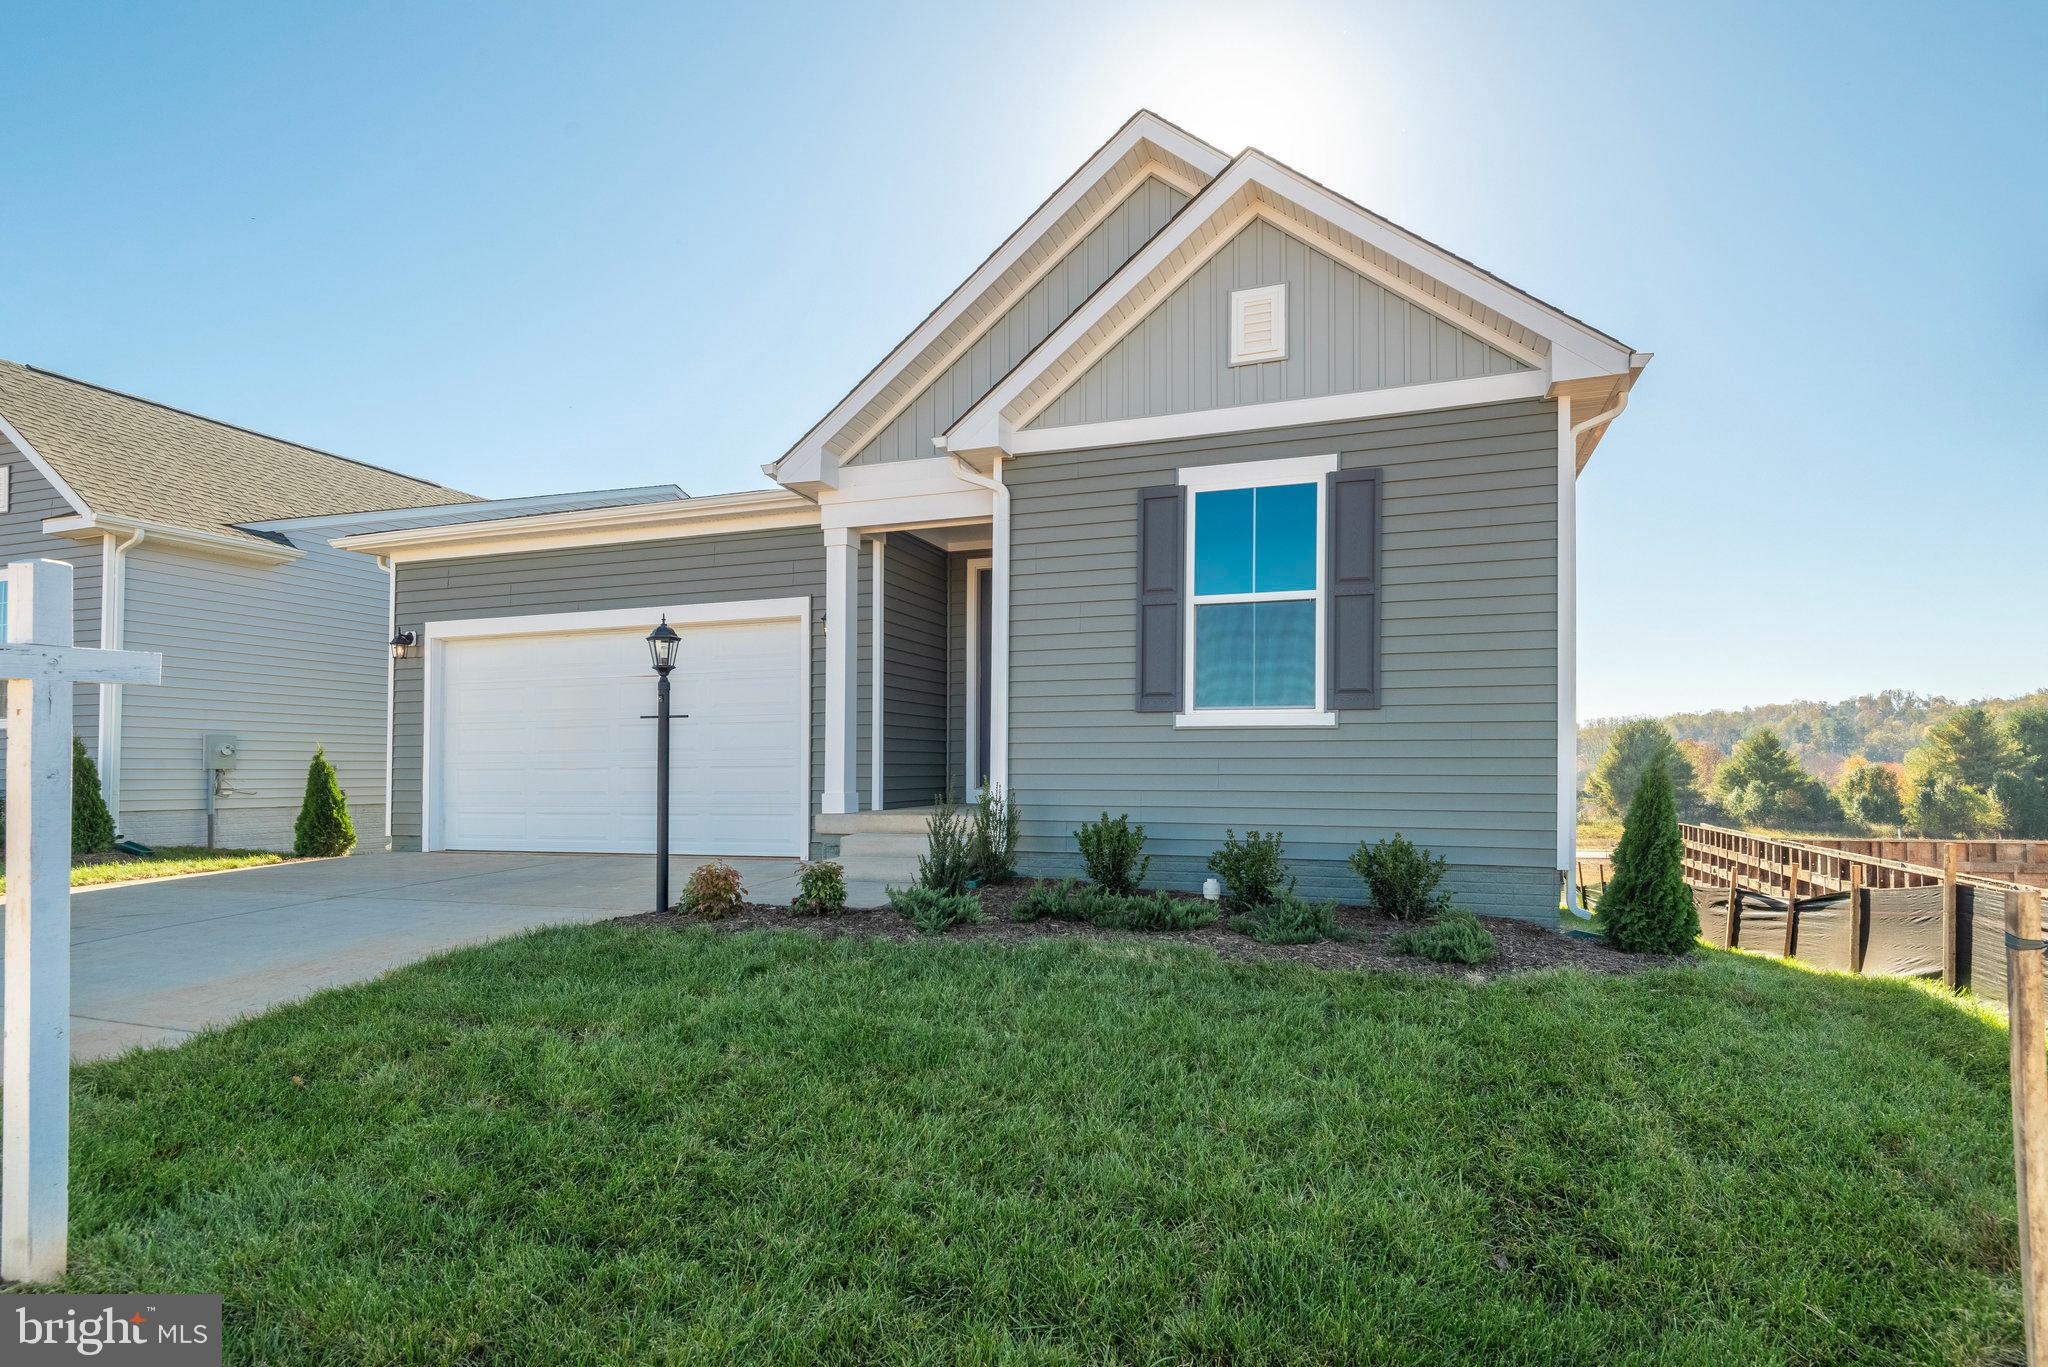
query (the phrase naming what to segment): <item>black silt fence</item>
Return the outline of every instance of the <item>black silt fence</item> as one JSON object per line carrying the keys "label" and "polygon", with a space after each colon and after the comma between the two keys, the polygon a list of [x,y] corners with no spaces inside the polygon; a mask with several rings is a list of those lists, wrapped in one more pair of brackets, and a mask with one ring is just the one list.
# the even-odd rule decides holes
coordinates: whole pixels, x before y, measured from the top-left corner
{"label": "black silt fence", "polygon": [[[1799,899],[1791,908],[1783,898],[1744,889],[1734,936],[1726,937],[1729,889],[1692,888],[1704,937],[1711,941],[1770,955],[1786,955],[1819,968],[1875,976],[1943,978],[1945,942],[1942,887],[1862,888],[1864,915],[1854,916],[1848,891]],[[1979,997],[2002,1002],[2006,991],[2007,959],[2003,936],[2012,891],[1965,884],[1956,886],[1956,980]]]}

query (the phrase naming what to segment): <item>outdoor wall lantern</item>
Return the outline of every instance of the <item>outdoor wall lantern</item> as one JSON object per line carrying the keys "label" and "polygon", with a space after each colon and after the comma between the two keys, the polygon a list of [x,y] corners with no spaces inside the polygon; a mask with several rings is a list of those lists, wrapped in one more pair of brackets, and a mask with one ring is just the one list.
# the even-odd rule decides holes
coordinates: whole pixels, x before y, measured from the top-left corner
{"label": "outdoor wall lantern", "polygon": [[411,656],[418,643],[418,633],[408,630],[397,630],[389,641],[393,660],[402,660]]}
{"label": "outdoor wall lantern", "polygon": [[669,824],[671,688],[670,675],[676,665],[681,639],[663,616],[659,624],[646,638],[652,666],[658,677],[657,690],[657,771],[655,853],[656,861],[656,912],[669,910]]}

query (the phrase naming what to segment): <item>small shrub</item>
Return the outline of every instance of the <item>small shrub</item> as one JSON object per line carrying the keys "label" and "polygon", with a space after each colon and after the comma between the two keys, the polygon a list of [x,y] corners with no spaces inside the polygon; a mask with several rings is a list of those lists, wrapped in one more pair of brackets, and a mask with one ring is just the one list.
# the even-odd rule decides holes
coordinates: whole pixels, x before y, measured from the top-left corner
{"label": "small shrub", "polygon": [[1361,842],[1348,861],[1366,886],[1373,906],[1383,914],[1399,920],[1419,920],[1442,913],[1449,907],[1449,893],[1440,887],[1448,867],[1447,860],[1419,847],[1397,832],[1391,839],[1369,846]]}
{"label": "small shrub", "polygon": [[922,933],[928,935],[939,934],[957,925],[978,923],[984,919],[978,899],[964,892],[949,893],[918,885],[903,889],[889,888],[886,893],[890,906]]}
{"label": "small shrub", "polygon": [[[71,852],[75,855],[106,852],[113,847],[115,834],[113,820],[105,800],[96,763],[79,739],[74,736]],[[345,828],[347,820],[344,804],[341,818]],[[353,844],[353,834],[350,830],[347,843]]]}
{"label": "small shrub", "polygon": [[1075,831],[1075,836],[1089,879],[1112,894],[1128,895],[1137,892],[1149,868],[1149,857],[1140,857],[1145,838],[1145,826],[1130,826],[1127,813],[1110,820],[1105,810],[1098,820],[1085,823]]}
{"label": "small shrub", "polygon": [[1623,951],[1678,954],[1691,950],[1700,930],[1695,900],[1683,874],[1683,840],[1678,826],[1669,778],[1653,767],[1638,786],[1614,856],[1612,875],[1598,902],[1599,919],[1610,942]]}
{"label": "small shrub", "polygon": [[1222,882],[1224,902],[1233,909],[1242,912],[1257,911],[1283,895],[1291,895],[1296,885],[1296,879],[1287,872],[1282,856],[1282,834],[1278,831],[1264,834],[1250,829],[1241,842],[1233,830],[1227,830],[1225,846],[1210,856],[1206,866]]}
{"label": "small shrub", "polygon": [[969,875],[983,885],[1005,882],[1016,876],[1015,851],[1019,833],[1019,812],[999,788],[985,785],[975,804],[969,838]]}
{"label": "small shrub", "polygon": [[1089,919],[1101,928],[1143,932],[1172,932],[1206,926],[1216,921],[1217,911],[1202,900],[1177,897],[1162,891],[1145,894],[1120,895],[1097,890]]}
{"label": "small shrub", "polygon": [[299,857],[337,857],[348,853],[356,839],[345,796],[333,767],[326,757],[323,748],[318,748],[309,766],[301,811],[296,820],[294,834],[294,854]]}
{"label": "small shrub", "polygon": [[679,910],[699,915],[709,919],[720,919],[737,911],[744,901],[745,891],[740,872],[731,865],[720,861],[713,861],[697,866],[689,876],[678,905]]}
{"label": "small shrub", "polygon": [[1335,923],[1336,903],[1332,901],[1316,903],[1299,897],[1292,892],[1291,879],[1289,888],[1276,894],[1255,913],[1233,917],[1229,923],[1231,929],[1266,944],[1291,945],[1341,938]]}
{"label": "small shrub", "polygon": [[1420,957],[1436,962],[1474,965],[1490,962],[1496,953],[1493,935],[1483,927],[1475,913],[1462,907],[1448,907],[1431,924],[1400,931],[1389,938],[1389,947],[1396,952]]}
{"label": "small shrub", "polygon": [[798,893],[791,903],[792,914],[830,917],[844,909],[847,896],[843,868],[839,863],[827,860],[802,863],[799,872],[800,881]]}
{"label": "small shrub", "polygon": [[927,823],[927,853],[918,860],[918,886],[931,891],[949,894],[963,894],[973,869],[972,832],[970,818],[958,807],[942,805],[933,812]]}
{"label": "small shrub", "polygon": [[1055,883],[1042,883],[1034,887],[1013,905],[1010,915],[1015,922],[1030,922],[1041,919],[1070,920],[1085,920],[1078,899],[1083,886],[1076,880],[1063,880]]}

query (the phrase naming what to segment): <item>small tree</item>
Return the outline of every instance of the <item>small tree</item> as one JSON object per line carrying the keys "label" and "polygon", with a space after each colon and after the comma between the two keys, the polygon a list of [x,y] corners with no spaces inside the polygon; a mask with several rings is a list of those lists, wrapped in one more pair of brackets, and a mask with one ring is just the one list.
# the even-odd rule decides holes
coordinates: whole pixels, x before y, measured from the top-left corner
{"label": "small tree", "polygon": [[103,853],[112,848],[115,834],[113,819],[104,797],[97,765],[80,740],[74,736],[72,809],[72,851],[73,855]]}
{"label": "small tree", "polygon": [[1695,814],[1700,804],[1693,763],[1674,743],[1668,730],[1657,720],[1639,719],[1618,726],[1587,781],[1587,796],[1613,816],[1620,817],[1628,811],[1645,769],[1655,763],[1667,768],[1672,780],[1674,804],[1688,815]]}
{"label": "small tree", "polygon": [[1847,761],[1836,789],[1836,797],[1847,819],[1871,827],[1896,828],[1905,820],[1903,796],[1896,772],[1889,768],[1857,757]]}
{"label": "small tree", "polygon": [[300,858],[335,857],[347,854],[355,843],[356,838],[345,795],[339,783],[337,774],[320,747],[310,763],[301,811],[295,824],[294,854]]}
{"label": "small tree", "polygon": [[1623,835],[1615,851],[1612,876],[1596,907],[1608,939],[1624,951],[1676,954],[1689,950],[1699,934],[1697,907],[1682,872],[1682,841],[1671,796],[1669,774],[1653,765],[1638,788],[1625,821]]}

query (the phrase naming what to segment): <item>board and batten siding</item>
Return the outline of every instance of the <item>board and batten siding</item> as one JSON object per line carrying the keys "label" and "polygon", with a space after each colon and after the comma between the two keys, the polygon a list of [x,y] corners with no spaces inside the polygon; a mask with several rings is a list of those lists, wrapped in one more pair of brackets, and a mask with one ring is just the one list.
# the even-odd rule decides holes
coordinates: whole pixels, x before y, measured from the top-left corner
{"label": "board and batten siding", "polygon": [[238,762],[217,802],[216,842],[223,847],[290,849],[312,753],[323,745],[347,797],[360,848],[380,849],[383,829],[388,580],[374,558],[327,546],[324,533],[290,537],[303,556],[277,565],[238,562],[142,542],[125,556],[127,648],[164,654],[162,685],[128,690],[123,709],[122,830],[149,844],[203,843],[208,775],[202,764],[203,736],[217,731],[238,737]]}
{"label": "board and batten siding", "polygon": [[950,791],[947,769],[947,554],[910,534],[889,534],[883,558],[887,595],[883,620],[883,707],[884,805],[890,807],[926,806]]}
{"label": "board and batten siding", "polygon": [[[1521,361],[1394,293],[1262,219],[1249,224],[1027,425],[1039,428],[1199,411],[1220,407],[1300,399],[1507,373],[1527,368]],[[1287,354],[1285,360],[1234,366],[1229,364],[1230,295],[1234,290],[1283,283],[1286,287]]]}
{"label": "board and batten siding", "polygon": [[[810,811],[816,812],[822,795],[824,734],[824,631],[825,555],[821,534],[815,526],[398,564],[397,614],[400,625],[415,628],[434,621],[801,597],[810,599]],[[397,664],[393,716],[393,844],[398,850],[421,847],[422,739],[424,661],[416,657]],[[860,617],[859,792],[868,791],[868,716],[871,553],[864,543],[859,568]]]}
{"label": "board and batten siding", "polygon": [[[61,560],[73,565],[74,643],[80,646],[100,646],[102,550],[99,539],[83,542],[48,535],[41,530],[44,520],[72,516],[77,512],[21,452],[0,435],[0,464],[6,468],[9,491],[7,511],[0,513],[0,563],[39,559]],[[98,734],[98,684],[79,684],[74,687],[74,731],[94,752]],[[4,758],[4,727],[0,727],[0,758]],[[0,787],[4,787],[4,764],[0,764]]]}
{"label": "board and batten siding", "polygon": [[1184,193],[1155,178],[1147,177],[900,413],[862,446],[848,463],[867,464],[934,457],[930,439],[944,432],[1166,224],[1188,200]]}
{"label": "board and batten siding", "polygon": [[[1304,894],[1358,900],[1363,890],[1343,861],[1358,842],[1401,833],[1450,859],[1455,895],[1481,912],[1544,919],[1555,905],[1557,586],[1555,404],[1526,401],[1319,426],[1019,457],[1003,469],[1012,496],[1010,780],[1023,814],[1022,863],[1028,873],[1075,874],[1074,827],[1105,809],[1146,825],[1155,884],[1192,891],[1228,828],[1281,831]],[[1176,480],[1180,467],[1334,453],[1343,468],[1383,469],[1382,707],[1343,714],[1334,728],[1176,729],[1172,715],[1135,712],[1136,491]]]}

